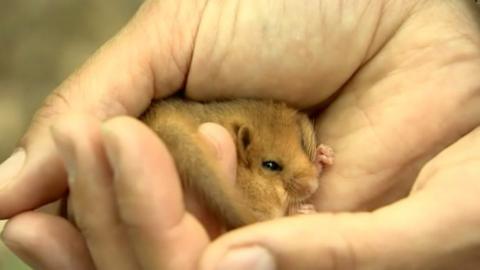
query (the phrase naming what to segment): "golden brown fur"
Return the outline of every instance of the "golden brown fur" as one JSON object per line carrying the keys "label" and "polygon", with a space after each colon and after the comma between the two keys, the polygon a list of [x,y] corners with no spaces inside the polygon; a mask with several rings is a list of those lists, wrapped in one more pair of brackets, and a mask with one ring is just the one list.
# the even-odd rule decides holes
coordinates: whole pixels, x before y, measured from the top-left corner
{"label": "golden brown fur", "polygon": [[[175,161],[184,185],[191,188],[204,198],[208,207],[218,216],[223,219],[228,227],[232,228],[258,221],[270,219],[285,215],[290,207],[308,198],[316,189],[318,185],[317,179],[319,171],[315,163],[317,145],[311,123],[307,116],[279,102],[241,99],[232,101],[202,103],[176,99],[169,99],[154,103],[141,119],[155,131],[168,147]],[[224,177],[202,142],[197,132],[199,125],[206,122],[215,122],[225,127],[233,137],[236,145],[238,160],[237,178],[235,188],[224,182]],[[266,161],[274,161],[281,166],[282,170],[272,170],[265,167]]]}

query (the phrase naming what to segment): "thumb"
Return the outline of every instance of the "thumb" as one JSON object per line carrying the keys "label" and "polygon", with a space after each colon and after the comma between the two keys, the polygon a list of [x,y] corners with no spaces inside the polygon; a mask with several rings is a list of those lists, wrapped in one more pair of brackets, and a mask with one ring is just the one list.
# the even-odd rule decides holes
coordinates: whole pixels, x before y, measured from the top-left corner
{"label": "thumb", "polygon": [[452,260],[440,261],[458,247],[467,246],[471,235],[463,230],[451,230],[457,227],[453,211],[445,211],[438,203],[438,196],[426,193],[419,194],[373,213],[355,213],[321,214],[286,218],[250,226],[237,230],[225,235],[210,245],[204,254],[200,265],[202,270],[221,269],[269,269],[332,269],[455,269],[438,267],[442,265],[452,265]]}
{"label": "thumb", "polygon": [[[180,1],[168,0],[164,1],[146,1],[137,14],[126,27],[91,58],[79,71],[74,74],[48,97],[42,108],[36,113],[32,124],[19,145],[19,150],[0,166],[0,219],[10,217],[22,211],[38,207],[43,204],[55,200],[66,191],[65,173],[59,156],[50,137],[49,129],[57,117],[69,113],[85,113],[102,120],[119,115],[137,116],[145,110],[153,98],[160,98],[171,94],[182,87],[190,60],[192,44],[195,37],[194,33],[201,13],[201,5],[191,5],[191,7],[179,8]],[[176,39],[182,40],[182,45],[178,45]],[[172,44],[176,44],[175,50],[171,49]]]}

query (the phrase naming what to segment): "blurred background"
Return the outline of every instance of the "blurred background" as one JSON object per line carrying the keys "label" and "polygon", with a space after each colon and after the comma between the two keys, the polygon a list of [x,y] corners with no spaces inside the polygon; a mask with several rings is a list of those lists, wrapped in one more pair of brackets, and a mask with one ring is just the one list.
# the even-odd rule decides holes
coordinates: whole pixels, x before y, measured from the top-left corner
{"label": "blurred background", "polygon": [[[6,159],[14,148],[16,143],[25,130],[34,112],[40,105],[45,96],[78,67],[103,43],[118,31],[134,13],[141,3],[141,0],[34,0],[0,0],[1,5],[0,10],[0,161]],[[29,269],[7,251],[5,247],[0,243],[0,270],[13,270]],[[0,230],[5,222],[0,221]]]}

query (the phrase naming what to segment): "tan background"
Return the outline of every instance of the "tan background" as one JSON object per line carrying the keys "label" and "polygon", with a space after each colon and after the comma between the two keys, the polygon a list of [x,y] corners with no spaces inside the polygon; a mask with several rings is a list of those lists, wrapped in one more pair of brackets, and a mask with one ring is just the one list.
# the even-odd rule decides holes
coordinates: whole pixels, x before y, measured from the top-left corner
{"label": "tan background", "polygon": [[[44,97],[74,70],[97,48],[117,31],[132,15],[142,1],[137,0],[0,0],[0,161],[4,160],[10,154],[19,138],[28,125],[33,113],[40,105]],[[23,269],[28,269],[8,253],[0,243],[0,269],[12,270]]]}

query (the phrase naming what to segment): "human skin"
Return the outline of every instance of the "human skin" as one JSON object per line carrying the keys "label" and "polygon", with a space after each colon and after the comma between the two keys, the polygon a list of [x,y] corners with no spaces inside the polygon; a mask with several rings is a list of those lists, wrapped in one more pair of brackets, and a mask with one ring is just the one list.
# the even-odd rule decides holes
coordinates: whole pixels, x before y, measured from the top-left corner
{"label": "human skin", "polygon": [[[109,220],[96,220],[81,227],[82,236],[61,218],[33,212],[24,213],[10,220],[3,237],[7,245],[32,264],[45,269],[91,267],[94,262],[98,269],[118,269],[122,266],[169,269],[182,266],[194,268],[198,261],[202,269],[212,269],[229,249],[237,251],[228,255],[239,266],[259,260],[262,266],[274,264],[280,269],[300,269],[314,267],[322,269],[477,269],[480,240],[479,167],[480,79],[480,24],[478,10],[471,1],[304,1],[171,1],[148,1],[130,24],[114,39],[107,44],[81,69],[54,92],[37,114],[21,145],[26,151],[26,162],[19,174],[1,167],[0,217],[8,217],[60,197],[68,187],[62,159],[77,172],[90,171],[114,184],[102,194],[108,195],[112,188],[127,190],[122,196],[107,196],[112,207],[101,211]],[[108,174],[109,169],[121,170],[127,180],[131,167],[98,149],[135,154],[131,141],[144,143],[144,163],[164,165],[163,170],[142,177],[142,183],[153,185],[158,174],[173,187],[178,183],[167,153],[139,123],[125,117],[101,122],[119,115],[139,115],[153,98],[161,98],[184,86],[188,97],[204,100],[226,97],[265,97],[284,100],[300,108],[325,107],[316,119],[319,139],[336,150],[336,164],[322,176],[322,183],[315,202],[318,209],[327,213],[304,217],[288,218],[252,226],[226,234],[211,243],[204,230],[210,228],[186,211],[179,191],[163,199],[177,202],[171,210],[151,221],[151,213],[165,212],[161,206],[149,203],[150,192],[164,188],[138,190],[125,188],[132,181],[118,181]],[[80,195],[73,199],[79,209],[85,209],[92,193],[71,184],[72,191]],[[110,241],[100,241],[91,235],[112,227],[119,228],[104,236]],[[84,149],[81,160],[69,162],[73,149]],[[214,144],[221,148],[229,142],[218,129],[213,136],[223,143]],[[233,149],[221,151],[230,168]],[[180,249],[185,260],[181,262],[169,260]],[[55,123],[56,133],[57,152],[49,128]],[[54,255],[41,253],[61,246]],[[36,233],[29,227],[36,223],[34,230],[59,233]],[[97,126],[77,130],[71,126]],[[74,179],[88,179],[77,173]],[[88,160],[104,160],[91,165]],[[68,119],[73,112],[82,115]],[[236,269],[224,262],[225,269]],[[297,241],[307,235],[309,241]],[[126,256],[132,248],[134,257]],[[108,132],[101,133],[101,124]],[[134,233],[119,233],[126,229]],[[88,244],[92,258],[86,250]]]}

